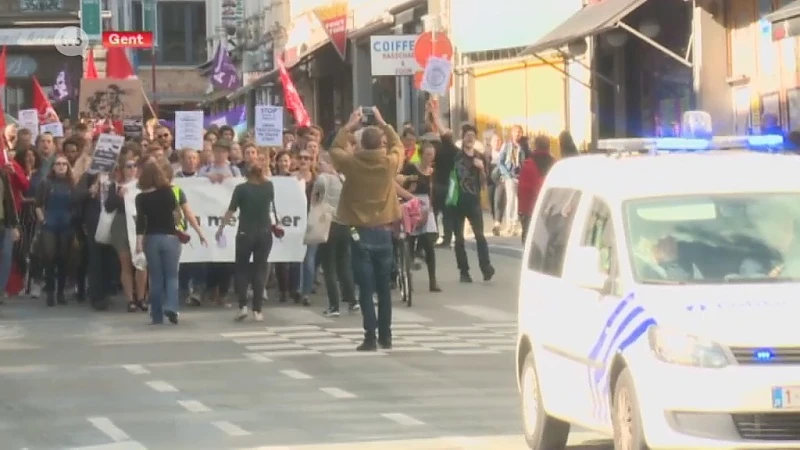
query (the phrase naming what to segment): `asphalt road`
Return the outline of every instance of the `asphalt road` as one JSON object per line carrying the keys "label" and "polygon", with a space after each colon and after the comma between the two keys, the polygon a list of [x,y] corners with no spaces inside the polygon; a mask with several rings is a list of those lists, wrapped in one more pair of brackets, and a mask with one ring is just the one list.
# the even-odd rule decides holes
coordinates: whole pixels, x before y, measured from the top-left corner
{"label": "asphalt road", "polygon": [[[183,310],[180,325],[150,326],[145,313],[127,314],[119,303],[111,313],[94,313],[81,304],[47,309],[40,300],[16,299],[0,307],[0,449],[99,449],[116,450],[157,449],[368,450],[524,450],[514,372],[515,311],[518,258],[494,255],[497,277],[490,283],[459,284],[451,252],[439,250],[440,282],[445,292],[433,295],[419,290],[413,309],[396,302],[394,350],[367,354],[353,352],[361,336],[359,314],[330,320],[321,315],[324,299],[317,295],[314,307],[280,306],[270,301],[265,323],[234,323],[232,310],[205,307]],[[608,444],[590,445],[598,436],[577,432],[572,436],[573,449],[609,449]],[[426,285],[424,272],[419,272],[420,285]]]}

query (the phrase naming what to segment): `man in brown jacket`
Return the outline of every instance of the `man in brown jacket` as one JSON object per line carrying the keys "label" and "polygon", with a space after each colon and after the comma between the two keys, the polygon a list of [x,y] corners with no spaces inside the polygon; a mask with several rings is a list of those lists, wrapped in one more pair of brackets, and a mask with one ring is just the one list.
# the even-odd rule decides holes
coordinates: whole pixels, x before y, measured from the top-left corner
{"label": "man in brown jacket", "polygon": [[[356,348],[360,351],[375,351],[379,344],[382,349],[391,349],[391,272],[393,260],[393,249],[391,225],[401,218],[401,211],[395,184],[395,178],[402,160],[403,147],[399,137],[393,128],[385,122],[377,108],[371,108],[378,126],[368,126],[363,129],[355,151],[348,151],[348,140],[351,133],[362,124],[362,109],[358,108],[352,114],[348,122],[337,134],[331,146],[330,153],[334,167],[345,177],[336,214],[338,222],[351,227],[352,241],[352,263],[355,279],[359,287],[359,298],[365,332],[364,342]],[[378,310],[377,319],[373,298],[375,292],[378,298]]]}

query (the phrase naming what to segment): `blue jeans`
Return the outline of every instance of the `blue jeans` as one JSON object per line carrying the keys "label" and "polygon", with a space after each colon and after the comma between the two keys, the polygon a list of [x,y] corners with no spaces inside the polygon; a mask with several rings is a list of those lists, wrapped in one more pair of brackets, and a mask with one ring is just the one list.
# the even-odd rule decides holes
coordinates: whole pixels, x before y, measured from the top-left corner
{"label": "blue jeans", "polygon": [[150,289],[149,299],[151,307],[150,312],[153,323],[163,323],[164,311],[177,312],[179,308],[178,289],[179,289],[178,270],[181,247],[180,240],[174,235],[158,234],[154,235],[146,235],[144,241],[144,250],[147,262]]}
{"label": "blue jeans", "polygon": [[[391,294],[391,269],[393,261],[393,248],[391,231],[383,227],[369,228],[357,227],[359,241],[351,241],[352,256],[351,260],[355,281],[359,288],[359,303],[361,308],[366,340],[376,340],[376,329],[381,340],[391,340],[391,319],[392,315]],[[377,292],[378,304],[377,319],[373,296]]]}
{"label": "blue jeans", "polygon": [[12,234],[9,229],[5,228],[0,230],[0,293],[5,291],[10,276],[13,263],[13,257],[14,243],[12,238]]}
{"label": "blue jeans", "polygon": [[301,291],[302,295],[307,296],[311,295],[314,287],[316,276],[316,258],[318,247],[318,245],[307,245],[307,248],[302,267],[302,289]]}

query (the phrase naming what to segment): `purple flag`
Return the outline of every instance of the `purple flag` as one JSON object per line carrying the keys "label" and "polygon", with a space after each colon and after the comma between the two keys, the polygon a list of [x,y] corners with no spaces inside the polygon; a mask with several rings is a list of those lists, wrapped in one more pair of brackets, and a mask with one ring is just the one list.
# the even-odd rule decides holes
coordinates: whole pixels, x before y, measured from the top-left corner
{"label": "purple flag", "polygon": [[230,90],[239,87],[241,82],[238,72],[235,66],[231,61],[227,50],[222,48],[222,44],[219,44],[215,53],[214,64],[211,80],[215,89],[225,89]]}
{"label": "purple flag", "polygon": [[72,97],[72,93],[73,91],[67,70],[64,68],[57,74],[55,84],[52,86],[51,97],[56,103],[63,101]]}

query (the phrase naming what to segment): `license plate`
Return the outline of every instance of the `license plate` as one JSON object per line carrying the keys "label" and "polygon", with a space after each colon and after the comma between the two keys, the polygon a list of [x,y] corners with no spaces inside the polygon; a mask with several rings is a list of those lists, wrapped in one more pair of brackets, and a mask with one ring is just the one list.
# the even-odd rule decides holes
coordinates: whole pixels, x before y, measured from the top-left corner
{"label": "license plate", "polygon": [[783,387],[772,387],[772,397],[773,407],[777,409],[787,409],[800,408],[800,386],[787,386]]}

